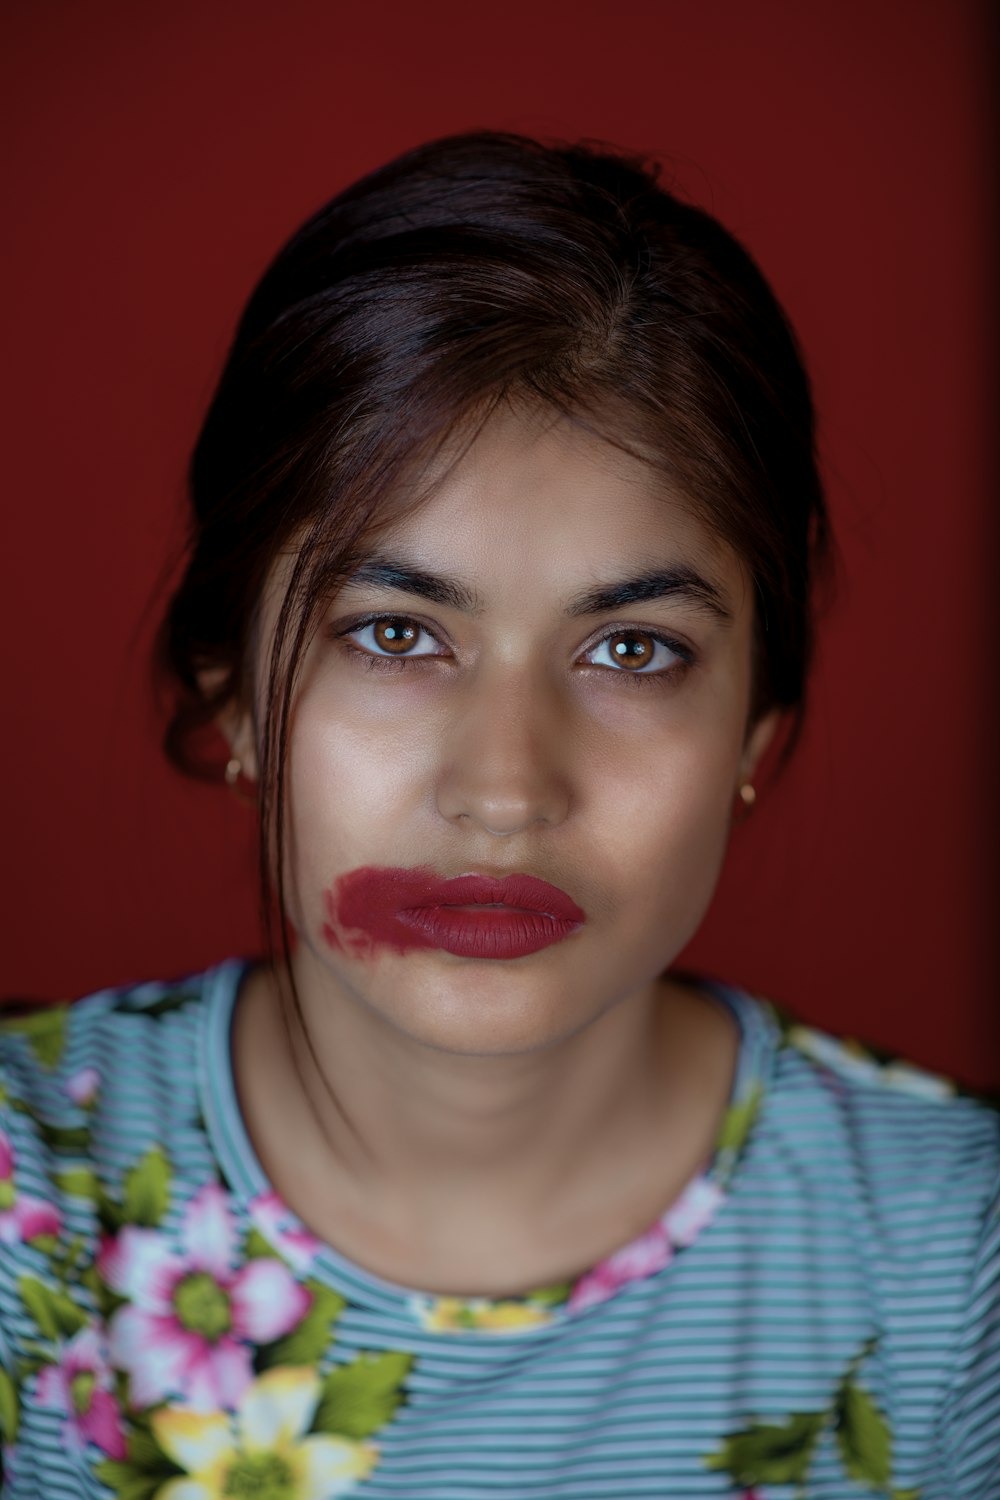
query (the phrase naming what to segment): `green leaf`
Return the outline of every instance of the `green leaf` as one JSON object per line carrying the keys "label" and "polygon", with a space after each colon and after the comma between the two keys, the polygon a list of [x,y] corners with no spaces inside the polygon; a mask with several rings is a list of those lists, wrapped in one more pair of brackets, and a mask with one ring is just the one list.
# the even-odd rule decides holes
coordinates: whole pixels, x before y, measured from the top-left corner
{"label": "green leaf", "polygon": [[26,1353],[31,1356],[34,1363],[38,1365],[57,1362],[55,1356],[42,1344],[32,1340],[25,1342],[23,1346]]}
{"label": "green leaf", "polygon": [[159,1224],[168,1205],[171,1170],[167,1157],[160,1146],[155,1146],[130,1170],[125,1179],[123,1203],[124,1220],[130,1224],[154,1228]]}
{"label": "green leaf", "polygon": [[161,1482],[168,1478],[183,1472],[160,1447],[149,1425],[138,1422],[139,1413],[130,1413],[129,1425],[130,1429],[127,1438],[128,1461],[143,1473],[158,1475]]}
{"label": "green leaf", "polygon": [[119,1500],[156,1500],[163,1484],[163,1476],[159,1474],[151,1475],[140,1473],[135,1477],[131,1483],[123,1486],[119,1492]]}
{"label": "green leaf", "polygon": [[260,1370],[277,1365],[313,1365],[318,1363],[333,1341],[333,1327],[345,1305],[345,1299],[330,1288],[315,1280],[308,1280],[303,1284],[313,1297],[311,1307],[297,1326],[281,1339],[259,1350],[256,1363]]}
{"label": "green leaf", "polygon": [[91,1262],[80,1272],[79,1279],[80,1284],[89,1290],[94,1299],[97,1306],[103,1309],[103,1299],[107,1288],[100,1276],[95,1262]]}
{"label": "green leaf", "polygon": [[917,1488],[900,1489],[894,1488],[891,1492],[891,1500],[920,1500],[922,1492],[919,1487]]}
{"label": "green leaf", "polygon": [[36,1278],[22,1275],[18,1280],[18,1288],[22,1301],[44,1336],[51,1340],[72,1336],[87,1323],[87,1315],[63,1292],[53,1290]]}
{"label": "green leaf", "polygon": [[716,1150],[720,1152],[728,1150],[737,1153],[741,1151],[752,1127],[763,1096],[763,1086],[757,1082],[745,1099],[730,1106],[725,1114],[716,1144]]}
{"label": "green leaf", "polygon": [[52,1303],[52,1293],[43,1283],[32,1277],[23,1276],[18,1279],[18,1289],[22,1302],[44,1336],[51,1340],[57,1340],[59,1336],[59,1326]]}
{"label": "green leaf", "polygon": [[91,1136],[89,1127],[55,1127],[40,1119],[36,1119],[35,1123],[39,1134],[46,1145],[53,1151],[60,1154],[77,1155],[86,1155],[90,1150]]}
{"label": "green leaf", "polygon": [[366,1438],[383,1426],[391,1417],[404,1397],[400,1387],[413,1362],[413,1356],[403,1353],[388,1352],[378,1355],[362,1355],[350,1365],[332,1369],[325,1378],[313,1425],[314,1431],[357,1439]]}
{"label": "green leaf", "polygon": [[96,1202],[98,1197],[99,1185],[95,1174],[90,1168],[78,1167],[59,1171],[53,1174],[52,1179],[54,1186],[61,1191],[73,1196]]}
{"label": "green leaf", "polygon": [[66,1023],[69,1007],[65,1003],[56,1006],[44,1005],[25,1014],[4,1019],[0,1025],[0,1030],[6,1033],[15,1033],[24,1035],[37,1060],[46,1068],[54,1068],[60,1061],[64,1050]]}
{"label": "green leaf", "polygon": [[737,1483],[746,1487],[767,1483],[805,1483],[815,1446],[826,1419],[826,1413],[792,1414],[783,1425],[757,1424],[727,1439],[718,1453],[705,1459],[706,1467],[729,1473]]}
{"label": "green leaf", "polygon": [[159,1473],[150,1473],[126,1461],[107,1459],[95,1465],[94,1474],[119,1496],[119,1500],[151,1500],[163,1483],[163,1475]]}
{"label": "green leaf", "polygon": [[134,1429],[127,1436],[127,1450],[129,1462],[145,1471],[158,1470],[165,1460],[165,1456],[150,1431]]}
{"label": "green leaf", "polygon": [[8,1372],[0,1367],[0,1434],[6,1444],[13,1444],[17,1435],[19,1423],[19,1400],[17,1386]]}
{"label": "green leaf", "polygon": [[842,1385],[838,1397],[836,1421],[836,1436],[844,1467],[850,1478],[884,1491],[889,1487],[891,1479],[891,1433],[886,1421],[868,1393],[849,1379]]}
{"label": "green leaf", "polygon": [[53,1257],[59,1249],[59,1240],[55,1235],[44,1233],[33,1236],[25,1242],[47,1256]]}
{"label": "green leaf", "polygon": [[255,1227],[251,1227],[247,1233],[244,1243],[244,1259],[268,1258],[272,1259],[277,1257],[278,1252]]}
{"label": "green leaf", "polygon": [[125,1218],[121,1205],[111,1198],[102,1184],[98,1183],[98,1189],[96,1201],[98,1218],[102,1227],[110,1235],[115,1235],[124,1226]]}
{"label": "green leaf", "polygon": [[67,1244],[60,1245],[58,1255],[53,1254],[53,1262],[60,1280],[65,1280],[69,1272],[76,1268],[86,1250],[86,1244],[83,1236],[77,1236]]}
{"label": "green leaf", "polygon": [[570,1281],[566,1281],[552,1286],[536,1289],[528,1293],[525,1301],[545,1307],[558,1306],[567,1300],[574,1284]]}
{"label": "green leaf", "polygon": [[88,1322],[88,1314],[74,1303],[66,1293],[60,1291],[52,1293],[52,1302],[61,1333],[68,1338],[80,1331]]}

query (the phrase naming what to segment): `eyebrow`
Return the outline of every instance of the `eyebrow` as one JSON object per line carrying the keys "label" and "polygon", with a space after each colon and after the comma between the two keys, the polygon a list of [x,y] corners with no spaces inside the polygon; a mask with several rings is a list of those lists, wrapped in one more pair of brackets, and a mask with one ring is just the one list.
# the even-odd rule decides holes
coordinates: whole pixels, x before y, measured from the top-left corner
{"label": "eyebrow", "polygon": [[[719,589],[690,566],[677,565],[647,569],[633,576],[594,585],[571,596],[566,606],[566,615],[575,618],[612,611],[632,604],[667,598],[677,598],[725,623],[732,623],[733,616]],[[484,602],[474,589],[459,579],[430,572],[403,559],[375,554],[361,560],[344,580],[342,586],[362,585],[408,593],[474,615],[484,613]]]}

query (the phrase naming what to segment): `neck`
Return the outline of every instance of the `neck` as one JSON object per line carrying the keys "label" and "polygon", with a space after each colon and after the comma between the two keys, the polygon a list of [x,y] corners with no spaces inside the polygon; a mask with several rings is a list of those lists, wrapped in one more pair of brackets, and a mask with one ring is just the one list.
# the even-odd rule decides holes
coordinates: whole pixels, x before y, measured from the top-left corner
{"label": "neck", "polygon": [[304,1006],[300,1014],[291,1003],[286,975],[262,970],[252,977],[238,1007],[234,1064],[247,1124],[265,1169],[282,1198],[324,1239],[391,1279],[456,1291],[455,1277],[482,1290],[483,1266],[496,1265],[495,1277],[533,1257],[561,1280],[575,1244],[608,1238],[606,1249],[582,1253],[580,1269],[646,1228],[708,1155],[729,1090],[736,1047],[732,1026],[710,999],[667,979],[620,998],[591,1024],[549,1046],[513,1055],[460,1055],[423,1045],[350,996],[319,991],[307,962],[295,975]]}

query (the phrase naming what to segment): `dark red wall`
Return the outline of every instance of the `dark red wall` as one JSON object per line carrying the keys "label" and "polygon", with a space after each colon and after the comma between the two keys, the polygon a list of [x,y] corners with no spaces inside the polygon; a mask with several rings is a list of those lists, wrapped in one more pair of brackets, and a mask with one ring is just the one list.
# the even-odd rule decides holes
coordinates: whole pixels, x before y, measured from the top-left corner
{"label": "dark red wall", "polygon": [[267,258],[303,215],[359,173],[423,138],[477,125],[599,137],[668,155],[676,179],[746,239],[798,325],[814,374],[845,581],[826,630],[812,725],[794,770],[761,797],[691,961],[763,988],[821,1024],[854,1031],[977,1084],[1000,1082],[989,1001],[996,984],[988,944],[994,762],[987,526],[990,233],[987,196],[990,92],[981,9],[969,0],[632,0],[515,0],[485,10],[460,0],[361,5],[319,0],[191,0],[66,3],[8,7],[0,95],[13,148],[3,173],[14,374],[8,391],[0,636],[4,654],[3,992],[74,995],[103,983],[174,973],[256,944],[249,816],[223,792],[185,785],[161,762],[146,675],[150,598],[170,551],[178,546],[184,462],[240,305]]}

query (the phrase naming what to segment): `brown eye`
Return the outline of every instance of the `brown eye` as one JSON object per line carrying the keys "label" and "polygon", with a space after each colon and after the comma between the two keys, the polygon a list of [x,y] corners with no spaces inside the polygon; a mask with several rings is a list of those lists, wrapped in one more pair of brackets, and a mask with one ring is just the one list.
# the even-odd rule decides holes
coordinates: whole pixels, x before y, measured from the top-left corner
{"label": "brown eye", "polygon": [[667,638],[646,630],[632,629],[620,629],[607,635],[587,653],[591,665],[616,669],[621,676],[643,681],[656,679],[665,680],[674,674],[676,668],[685,669],[694,659],[689,649]]}
{"label": "brown eye", "polygon": [[441,656],[440,643],[432,633],[418,622],[406,617],[385,615],[372,617],[338,633],[349,649],[356,649],[349,644],[353,638],[364,655],[385,661],[395,658],[401,664],[430,656]]}
{"label": "brown eye", "polygon": [[633,669],[641,668],[649,665],[654,658],[656,643],[652,636],[631,632],[622,632],[607,638],[610,657],[620,665]]}
{"label": "brown eye", "polygon": [[395,655],[404,654],[416,641],[421,633],[420,627],[411,621],[384,619],[372,623],[374,643],[380,648]]}

